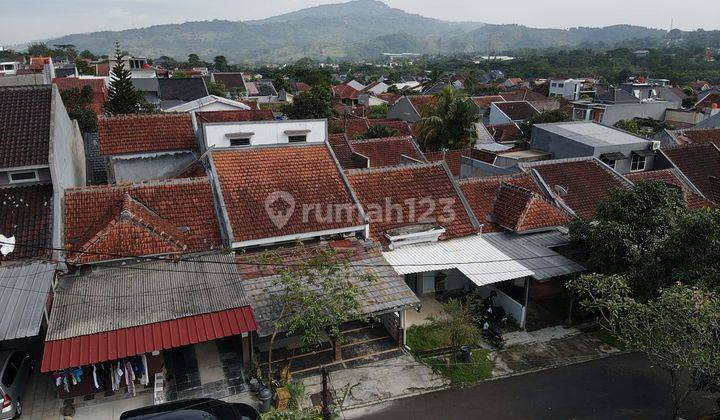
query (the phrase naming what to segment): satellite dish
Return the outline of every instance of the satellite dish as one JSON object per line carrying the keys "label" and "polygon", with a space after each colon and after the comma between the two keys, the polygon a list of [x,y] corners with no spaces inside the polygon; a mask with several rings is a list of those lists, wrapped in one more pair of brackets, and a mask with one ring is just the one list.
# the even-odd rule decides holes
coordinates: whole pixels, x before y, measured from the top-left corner
{"label": "satellite dish", "polygon": [[15,245],[16,240],[14,236],[8,237],[3,236],[5,235],[0,234],[0,253],[2,256],[6,256],[14,251]]}

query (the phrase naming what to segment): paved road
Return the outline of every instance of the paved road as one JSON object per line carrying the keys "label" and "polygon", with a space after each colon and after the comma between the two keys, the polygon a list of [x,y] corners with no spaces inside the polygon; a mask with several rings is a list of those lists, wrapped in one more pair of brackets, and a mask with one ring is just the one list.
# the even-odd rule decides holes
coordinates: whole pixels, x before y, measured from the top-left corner
{"label": "paved road", "polygon": [[[509,419],[518,420],[553,419],[662,419],[669,418],[671,396],[667,374],[656,368],[651,367],[646,359],[638,354],[627,354],[575,365],[484,383],[474,387],[458,390],[447,390],[393,401],[380,405],[346,413],[346,418],[358,418],[378,420],[393,419]],[[714,397],[695,394],[687,405],[692,411],[684,414],[686,418],[695,418],[700,413],[715,409]]]}

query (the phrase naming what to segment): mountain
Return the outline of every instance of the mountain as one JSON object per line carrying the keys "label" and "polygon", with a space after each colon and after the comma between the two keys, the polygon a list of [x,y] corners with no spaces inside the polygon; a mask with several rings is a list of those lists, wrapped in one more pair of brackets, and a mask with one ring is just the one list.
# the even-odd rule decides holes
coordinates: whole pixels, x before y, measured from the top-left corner
{"label": "mountain", "polygon": [[516,25],[488,25],[478,22],[448,22],[405,12],[375,0],[356,0],[350,2],[312,7],[264,19],[243,22],[220,20],[189,22],[118,31],[108,31],[69,35],[48,41],[48,44],[75,44],[79,51],[86,49],[101,54],[110,52],[116,40],[132,54],[156,57],[163,55],[184,59],[191,52],[209,61],[216,55],[225,55],[230,61],[287,62],[304,57],[363,58],[373,57],[383,52],[407,52],[433,54],[468,53],[510,50],[520,48],[560,47],[599,43],[609,45],[634,39],[663,39],[665,31],[626,25],[620,25],[603,28],[539,29]]}

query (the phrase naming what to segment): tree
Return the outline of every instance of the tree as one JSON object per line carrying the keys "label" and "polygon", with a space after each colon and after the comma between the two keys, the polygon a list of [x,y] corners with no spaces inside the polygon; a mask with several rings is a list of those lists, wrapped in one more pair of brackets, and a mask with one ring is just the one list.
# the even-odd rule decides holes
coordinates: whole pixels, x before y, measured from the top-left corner
{"label": "tree", "polygon": [[277,308],[279,316],[274,322],[268,353],[268,385],[272,380],[272,352],[275,339],[278,333],[283,331],[290,336],[299,332],[301,344],[306,348],[313,348],[322,344],[326,335],[336,344],[344,339],[339,325],[351,320],[361,318],[362,299],[366,293],[364,287],[375,281],[375,277],[369,272],[358,274],[349,263],[349,256],[340,254],[332,248],[322,248],[308,249],[301,242],[290,250],[290,255],[284,259],[295,262],[292,266],[284,266],[282,257],[276,252],[265,252],[260,258],[262,263],[275,265],[278,276],[267,291]]}
{"label": "tree", "polygon": [[391,84],[387,90],[387,93],[391,93],[398,94],[401,92],[395,84],[392,85]]}
{"label": "tree", "polygon": [[204,63],[200,60],[198,55],[193,53],[192,53],[188,55],[188,59],[187,61],[189,66],[192,67],[200,67],[204,66]]}
{"label": "tree", "polygon": [[132,82],[130,70],[125,68],[123,61],[124,54],[121,52],[119,43],[116,41],[116,64],[112,69],[108,92],[108,98],[104,104],[105,111],[111,114],[129,114],[138,112],[144,101],[141,93],[136,91]]}
{"label": "tree", "polygon": [[460,149],[473,146],[477,138],[476,124],[481,120],[477,112],[477,108],[463,91],[456,91],[451,86],[434,95],[438,104],[434,107],[430,106],[426,107],[423,117],[419,122],[419,136],[426,151],[438,151],[444,149]]}
{"label": "tree", "polygon": [[693,108],[698,101],[698,97],[694,95],[683,98],[682,103],[682,107],[685,108]]}
{"label": "tree", "polygon": [[371,119],[382,119],[387,118],[388,111],[389,109],[387,103],[382,103],[384,104],[370,106],[367,117]]}
{"label": "tree", "polygon": [[475,345],[480,339],[481,333],[476,324],[476,319],[474,309],[469,302],[464,302],[459,299],[452,298],[442,305],[445,313],[441,318],[431,318],[431,322],[440,330],[446,332],[450,338],[450,345],[453,351],[453,357],[456,358],[462,345]]}
{"label": "tree", "polygon": [[382,138],[387,137],[392,137],[397,136],[400,134],[399,130],[383,125],[379,124],[375,124],[370,126],[366,132],[361,136],[364,139]]}
{"label": "tree", "polygon": [[217,55],[219,56],[215,56],[213,62],[214,66],[214,70],[220,72],[226,72],[228,68],[228,62],[225,56],[223,55]]}
{"label": "tree", "polygon": [[[717,391],[720,387],[720,299],[713,293],[679,284],[663,290],[658,297],[644,303],[637,302],[630,295],[630,286],[622,276],[585,275],[568,282],[567,287],[581,298],[581,307],[597,314],[601,326],[615,335],[625,346],[643,352],[653,364],[666,371],[670,377],[673,400],[673,418],[678,420],[681,407],[692,391]],[[682,376],[689,372],[690,384],[683,384]]]}
{"label": "tree", "polygon": [[94,60],[95,58],[94,54],[90,51],[86,49],[79,53],[79,58],[91,60]]}
{"label": "tree", "polygon": [[639,125],[635,120],[618,120],[613,126],[620,129],[634,134],[640,136],[644,137],[645,135]]}
{"label": "tree", "polygon": [[69,117],[77,121],[81,132],[86,133],[97,132],[97,116],[94,110],[90,108],[93,98],[93,89],[89,86],[85,86],[81,89],[73,88],[61,92],[61,97],[68,113]]}
{"label": "tree", "polygon": [[87,62],[83,59],[78,59],[75,63],[77,69],[80,75],[95,75],[95,69],[90,67]]}
{"label": "tree", "polygon": [[649,275],[654,269],[657,252],[664,244],[670,233],[676,226],[680,218],[687,209],[680,190],[659,181],[643,181],[630,188],[619,188],[612,191],[607,199],[599,204],[594,221],[573,220],[570,225],[570,235],[573,248],[578,251],[578,256],[590,271],[605,274],[619,274],[627,276],[635,298],[643,300],[656,296],[660,288],[668,285],[667,279]]}
{"label": "tree", "polygon": [[31,56],[47,56],[51,55],[51,50],[46,44],[41,42],[36,42],[38,43],[33,43],[28,46],[28,54]]}
{"label": "tree", "polygon": [[211,95],[219,96],[221,97],[225,97],[227,93],[227,91],[223,83],[217,82],[206,82],[207,86],[208,92]]}
{"label": "tree", "polygon": [[521,124],[521,129],[524,139],[531,139],[532,127],[535,124],[552,123],[568,121],[569,119],[567,115],[560,109],[555,110],[550,110],[544,111],[538,114],[533,116],[526,121]]}
{"label": "tree", "polygon": [[335,114],[332,104],[332,98],[329,89],[326,85],[315,85],[310,89],[295,96],[292,104],[288,104],[283,107],[283,112],[289,119],[310,119],[327,118]]}

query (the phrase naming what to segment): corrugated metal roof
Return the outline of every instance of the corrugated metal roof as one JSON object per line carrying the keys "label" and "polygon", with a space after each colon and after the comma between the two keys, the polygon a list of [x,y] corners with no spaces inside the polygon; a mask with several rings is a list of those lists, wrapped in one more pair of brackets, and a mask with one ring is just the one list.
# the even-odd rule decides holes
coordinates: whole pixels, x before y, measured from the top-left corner
{"label": "corrugated metal roof", "polygon": [[248,302],[232,254],[216,254],[179,262],[167,261],[152,261],[118,267],[93,267],[90,273],[65,278],[56,290],[47,335],[47,341],[69,338],[121,329],[246,306]]}
{"label": "corrugated metal roof", "polygon": [[528,237],[504,232],[499,232],[461,238],[429,244],[406,247],[383,253],[388,262],[394,266],[396,273],[407,274],[456,268],[480,286],[523,277],[531,276],[539,280],[582,271],[584,267],[547,248],[536,243]]}
{"label": "corrugated metal roof", "polygon": [[[378,251],[373,257],[350,262],[351,267],[358,275],[353,282],[365,291],[361,315],[380,314],[385,312],[405,309],[419,305],[419,300],[406,284],[403,277],[396,274]],[[266,336],[273,333],[274,325],[279,316],[280,306],[272,295],[280,293],[282,287],[272,283],[279,277],[276,275],[244,280],[243,282],[254,311],[258,325],[258,336]],[[370,282],[360,281],[361,275],[373,274],[377,280]]]}
{"label": "corrugated metal roof", "polygon": [[0,267],[0,341],[36,336],[39,332],[43,316],[44,308],[53,279],[55,275],[56,264],[37,262],[29,264],[5,267]]}

